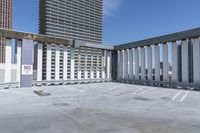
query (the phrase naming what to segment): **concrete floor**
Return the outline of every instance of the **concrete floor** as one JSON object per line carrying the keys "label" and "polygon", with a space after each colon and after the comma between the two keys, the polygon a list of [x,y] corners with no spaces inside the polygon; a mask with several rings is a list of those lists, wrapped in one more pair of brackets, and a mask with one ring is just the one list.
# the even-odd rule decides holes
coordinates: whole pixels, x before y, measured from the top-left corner
{"label": "concrete floor", "polygon": [[[79,85],[57,86],[33,88],[24,88],[5,90],[0,90],[0,133],[200,133],[200,92],[181,90],[132,85],[117,83],[100,83],[96,84],[83,84]],[[51,95],[42,97],[32,92],[35,90],[43,90],[44,92],[51,93]]]}

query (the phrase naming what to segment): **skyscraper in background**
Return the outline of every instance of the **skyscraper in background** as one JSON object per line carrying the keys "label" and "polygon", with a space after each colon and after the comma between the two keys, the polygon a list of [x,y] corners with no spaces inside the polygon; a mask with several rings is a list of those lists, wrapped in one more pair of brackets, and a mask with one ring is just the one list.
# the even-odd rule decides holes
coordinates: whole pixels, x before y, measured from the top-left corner
{"label": "skyscraper in background", "polygon": [[103,4],[103,0],[40,0],[39,21],[39,33],[42,34],[51,35],[61,37],[69,37],[73,39],[77,39],[79,40],[92,42],[101,43],[102,39],[102,30]]}
{"label": "skyscraper in background", "polygon": [[[7,29],[12,29],[12,24],[13,8],[13,1],[11,0],[0,0],[0,28]],[[5,38],[0,38],[0,63],[5,63],[5,56],[6,50],[5,48],[6,42]]]}

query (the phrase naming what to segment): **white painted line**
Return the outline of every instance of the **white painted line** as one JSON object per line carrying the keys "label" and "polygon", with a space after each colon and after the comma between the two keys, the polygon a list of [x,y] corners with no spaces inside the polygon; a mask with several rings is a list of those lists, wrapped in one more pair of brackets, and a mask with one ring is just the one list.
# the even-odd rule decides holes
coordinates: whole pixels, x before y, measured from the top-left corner
{"label": "white painted line", "polygon": [[143,90],[144,89],[147,87],[142,87],[138,89],[137,89],[134,91],[133,92],[134,94],[141,93]]}
{"label": "white painted line", "polygon": [[184,91],[182,90],[181,90],[176,94],[175,94],[173,98],[171,100],[175,101],[174,100]]}
{"label": "white painted line", "polygon": [[180,102],[183,102],[184,100],[190,92],[191,91],[187,91],[180,100]]}

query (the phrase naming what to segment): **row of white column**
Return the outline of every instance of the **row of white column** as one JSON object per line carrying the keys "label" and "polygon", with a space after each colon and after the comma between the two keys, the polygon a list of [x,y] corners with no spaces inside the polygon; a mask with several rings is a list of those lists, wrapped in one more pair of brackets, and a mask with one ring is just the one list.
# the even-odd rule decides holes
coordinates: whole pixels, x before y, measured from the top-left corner
{"label": "row of white column", "polygon": [[[75,48],[70,48],[70,79],[68,79],[67,70],[68,72],[68,48],[64,46],[64,50],[63,69],[63,79],[60,79],[60,46],[58,45],[56,45],[56,57],[55,64],[56,62],[55,68],[55,80],[74,80],[75,78]],[[105,50],[104,51],[104,56],[102,57],[103,63],[102,61],[102,65],[105,69],[106,70],[102,70],[101,75],[102,73],[101,78],[103,79],[108,78],[106,79],[111,79],[111,51]],[[37,81],[42,81],[42,74],[43,50],[43,44],[40,44],[39,42],[37,52],[38,56],[37,63]],[[46,59],[47,57],[46,66],[46,80],[50,81],[51,79],[51,46],[49,43],[47,46],[47,50]],[[88,79],[88,72],[86,69],[84,72],[84,79]],[[89,78],[94,79],[94,72],[92,69],[90,73],[91,74]],[[78,67],[78,79],[81,79],[81,71]],[[96,73],[96,78],[99,79],[100,77],[100,73],[99,69]]]}
{"label": "row of white column", "polygon": [[[153,80],[153,70],[154,68],[155,74],[154,72],[155,80],[156,81],[160,81],[161,77],[161,65],[160,67],[161,61],[160,62],[161,54],[163,54],[163,69],[162,67],[163,72],[162,77],[163,75],[163,81],[164,81],[168,82],[170,78],[169,79],[170,75],[173,82],[179,82],[179,75],[181,72],[182,78],[182,82],[187,83],[189,82],[189,58],[188,52],[189,40],[182,40],[180,44],[176,42],[172,42],[172,49],[169,49],[169,47],[168,43],[163,44],[163,48],[161,52],[160,45],[147,46],[138,48],[127,49],[118,51],[118,80],[124,81],[145,80],[146,80],[146,75],[148,80],[151,81]],[[200,38],[196,38],[191,40],[193,48],[193,54],[192,52],[193,58],[193,77],[194,83],[200,83]],[[171,56],[172,68],[172,73],[173,74],[169,75],[169,50],[171,50],[172,58]],[[180,62],[178,57],[179,57],[178,45],[182,45],[181,46],[181,71],[179,70],[179,66],[178,62]],[[154,62],[154,66],[156,67],[153,68],[153,60]],[[153,50],[154,52],[154,58],[153,55]],[[146,69],[147,71],[147,75],[146,74]],[[147,63],[146,65],[146,61],[147,59]]]}

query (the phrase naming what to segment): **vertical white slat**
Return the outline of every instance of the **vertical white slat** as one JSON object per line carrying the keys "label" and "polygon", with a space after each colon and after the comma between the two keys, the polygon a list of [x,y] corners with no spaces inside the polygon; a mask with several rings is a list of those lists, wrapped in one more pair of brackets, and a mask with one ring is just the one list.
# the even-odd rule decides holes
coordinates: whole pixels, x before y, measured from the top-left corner
{"label": "vertical white slat", "polygon": [[189,82],[189,68],[188,59],[189,61],[188,52],[188,40],[183,40],[181,45],[182,47],[182,53],[181,51],[182,55],[182,66],[181,64],[182,68],[182,82],[187,83]]}
{"label": "vertical white slat", "polygon": [[6,43],[5,50],[6,48],[5,57],[5,83],[7,83],[11,82],[11,60],[12,56],[11,58],[12,50],[12,45],[11,47],[12,43],[12,40],[10,39],[6,39]]}
{"label": "vertical white slat", "polygon": [[172,82],[178,82],[178,46],[177,42],[172,42]]}
{"label": "vertical white slat", "polygon": [[47,46],[47,54],[46,59],[47,57],[46,62],[46,80],[51,80],[51,45],[49,44],[45,45]]}
{"label": "vertical white slat", "polygon": [[152,71],[153,73],[152,64],[152,48],[150,45],[147,49],[148,53],[148,80],[151,81],[153,80],[153,76]]}
{"label": "vertical white slat", "polygon": [[[20,67],[21,69],[21,51],[22,45],[22,41],[18,40],[16,40],[17,46],[17,82],[20,82],[21,71]],[[41,81],[42,79],[42,72],[37,74],[41,74]],[[42,63],[41,62],[41,64],[42,64]],[[39,79],[40,79],[40,78],[39,77]]]}
{"label": "vertical white slat", "polygon": [[69,64],[71,64],[70,68],[71,68],[70,72],[70,76],[71,80],[74,80],[75,78],[74,73],[75,75],[75,50],[76,49],[72,48],[70,50],[70,54],[71,60],[70,58],[71,63]]}
{"label": "vertical white slat", "polygon": [[103,66],[102,73],[102,79],[105,79],[106,77],[106,61],[107,57],[106,59],[107,54],[106,56],[106,50],[104,50],[103,53],[102,59],[103,57],[102,62],[102,68]]}
{"label": "vertical white slat", "polygon": [[198,38],[194,38],[196,39],[192,39],[193,47],[193,69],[194,83],[200,83],[200,39]]}
{"label": "vertical white slat", "polygon": [[143,47],[139,50],[141,50],[140,54],[141,58],[141,80],[146,80],[145,75],[146,75],[145,72],[146,74],[145,70],[146,72],[145,67],[145,47]]}
{"label": "vertical white slat", "polygon": [[160,81],[160,46],[159,45],[155,45],[154,49],[155,47],[155,81]]}
{"label": "vertical white slat", "polygon": [[128,65],[129,67],[128,62],[128,49],[127,49],[125,50],[124,51],[124,80],[127,81],[128,79]]}
{"label": "vertical white slat", "polygon": [[135,50],[135,79],[138,80],[139,80],[139,49],[137,47]]}
{"label": "vertical white slat", "polygon": [[68,67],[67,69],[68,65],[68,49],[65,45],[64,47],[64,52],[63,50],[64,54],[63,60],[64,58],[63,63],[63,80],[67,80],[67,75]]}
{"label": "vertical white slat", "polygon": [[163,44],[163,81],[169,81],[169,66],[168,53],[168,44]]}
{"label": "vertical white slat", "polygon": [[43,44],[42,43],[38,43],[37,46],[37,57],[36,55],[37,59],[37,81],[42,81],[42,67],[43,53],[42,55],[43,51]]}
{"label": "vertical white slat", "polygon": [[121,53],[120,52],[122,51],[118,50],[118,59],[117,57],[118,61],[118,68],[117,66],[118,70],[117,72],[118,78],[116,79],[120,81],[121,77]]}
{"label": "vertical white slat", "polygon": [[55,59],[56,57],[55,64],[55,80],[59,80],[60,79],[59,75],[60,77],[60,46],[58,45],[55,46],[56,55],[54,56],[56,56]]}
{"label": "vertical white slat", "polygon": [[106,64],[107,72],[107,78],[110,79],[111,77],[111,51],[107,51],[107,66]]}
{"label": "vertical white slat", "polygon": [[128,74],[129,72],[129,77],[128,77],[130,82],[131,81],[133,80],[133,50],[131,49],[129,49],[129,55],[128,62],[129,66],[129,70]]}

